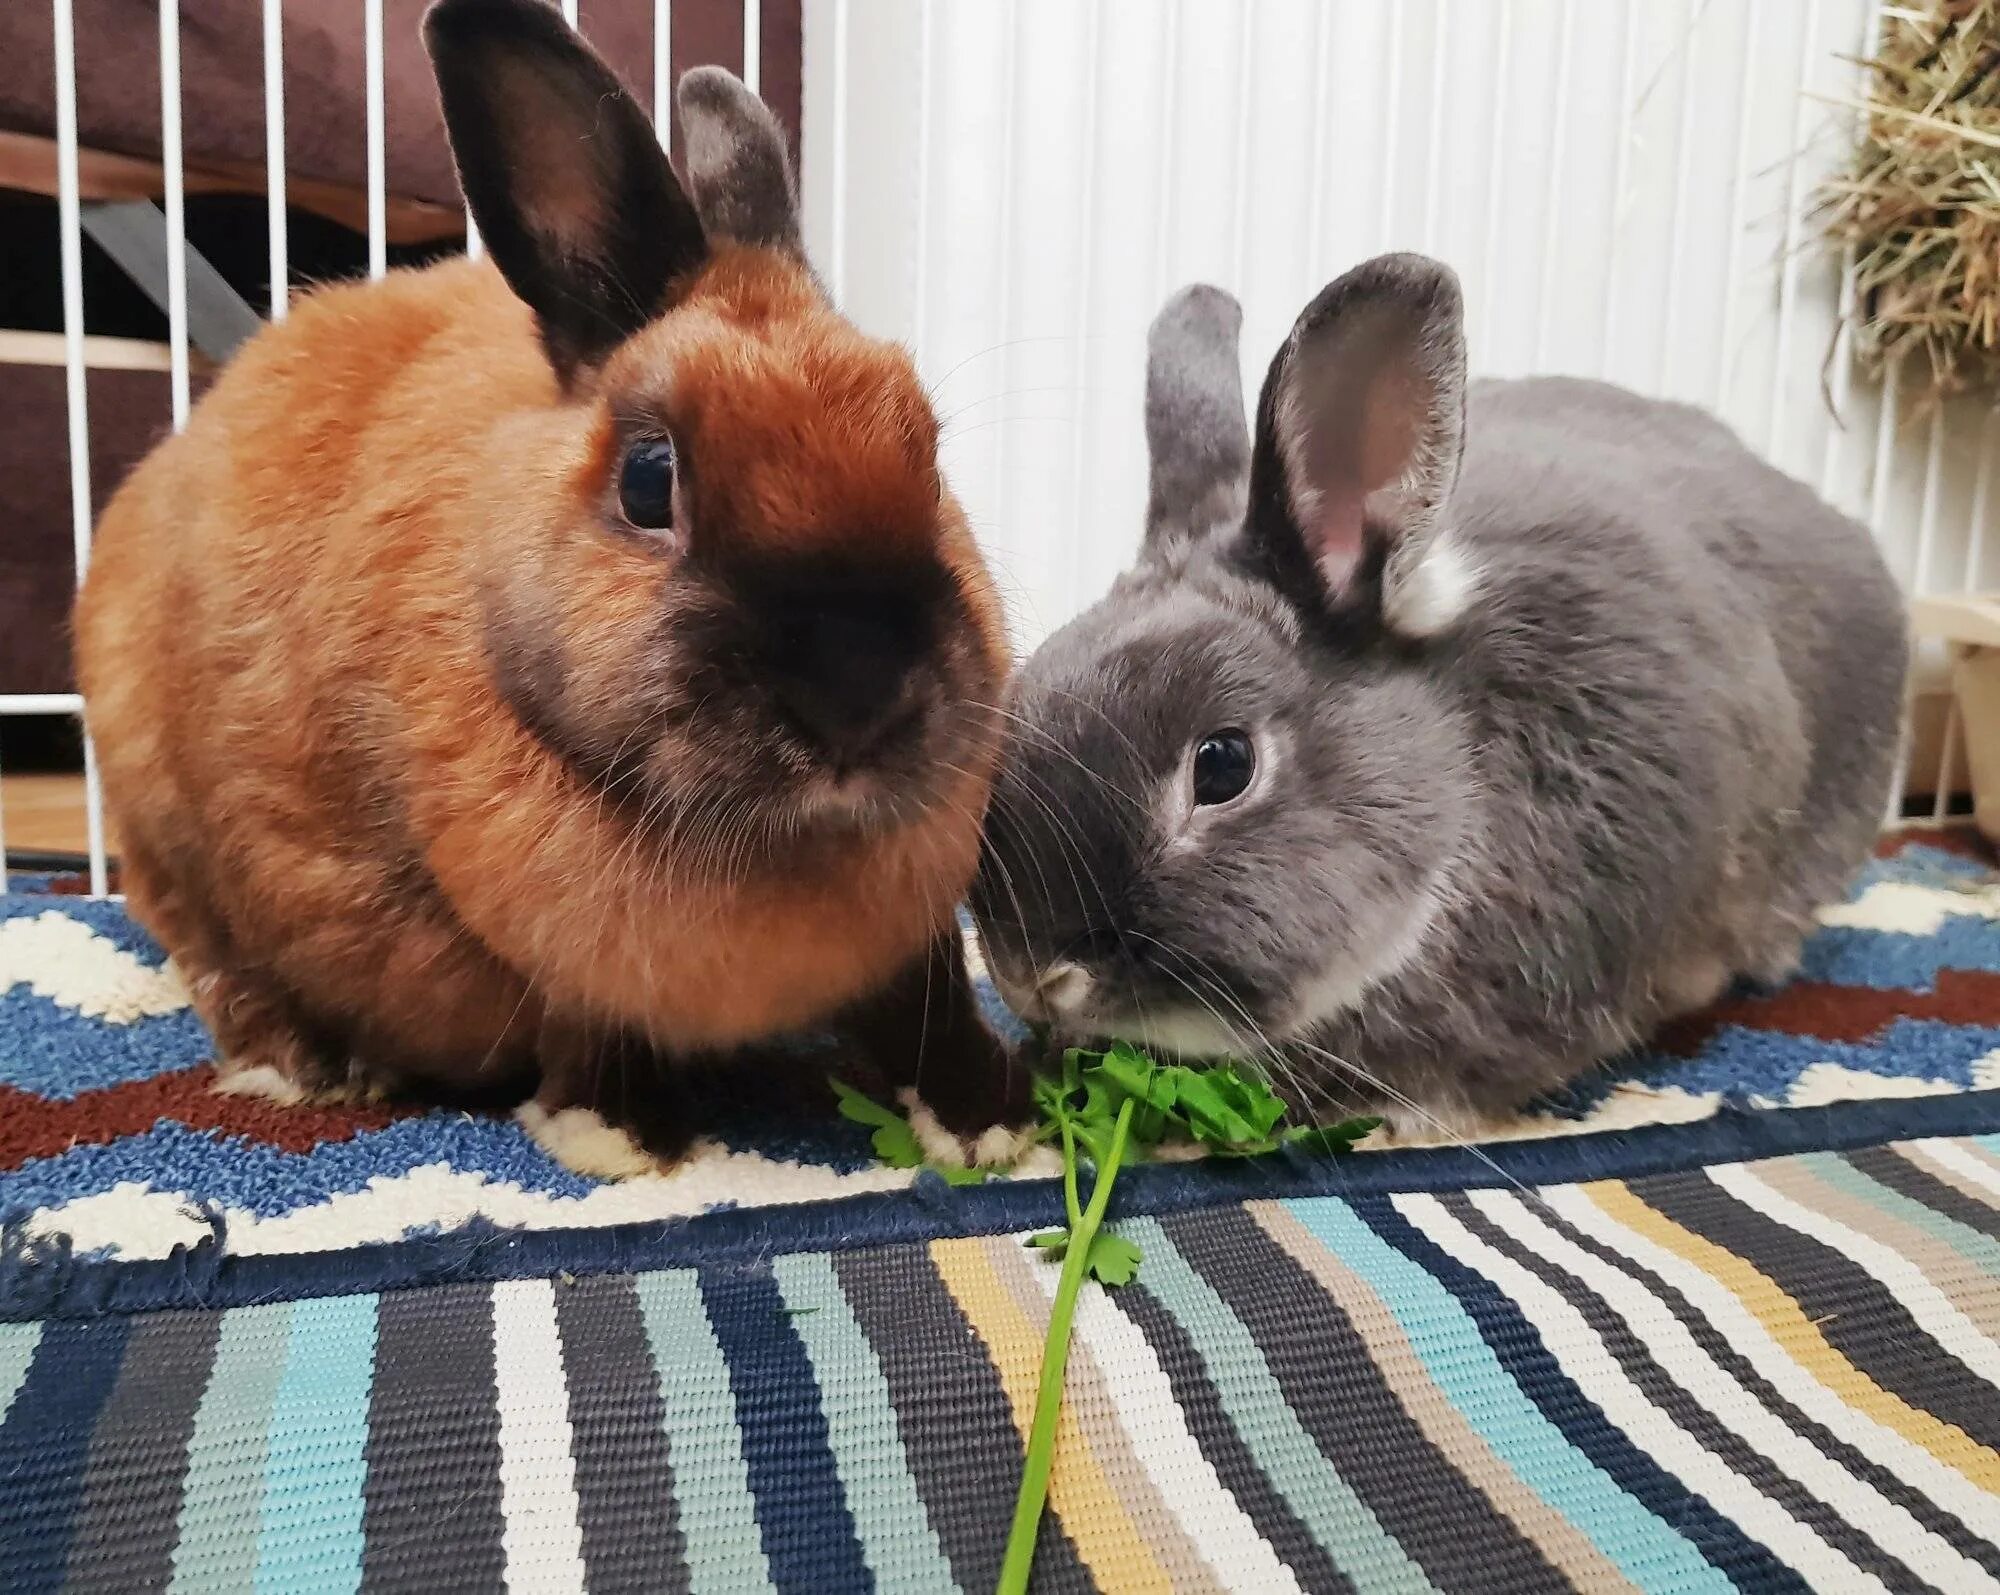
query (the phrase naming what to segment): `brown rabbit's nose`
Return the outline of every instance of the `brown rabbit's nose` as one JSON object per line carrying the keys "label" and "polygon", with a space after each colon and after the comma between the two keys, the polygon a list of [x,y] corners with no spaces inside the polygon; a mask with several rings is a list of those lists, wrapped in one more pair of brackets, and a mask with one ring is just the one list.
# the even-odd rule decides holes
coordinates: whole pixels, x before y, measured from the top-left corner
{"label": "brown rabbit's nose", "polygon": [[793,615],[785,627],[774,663],[773,690],[795,725],[839,766],[850,766],[862,760],[915,717],[915,668],[925,645],[919,625],[893,605],[855,601],[812,608]]}

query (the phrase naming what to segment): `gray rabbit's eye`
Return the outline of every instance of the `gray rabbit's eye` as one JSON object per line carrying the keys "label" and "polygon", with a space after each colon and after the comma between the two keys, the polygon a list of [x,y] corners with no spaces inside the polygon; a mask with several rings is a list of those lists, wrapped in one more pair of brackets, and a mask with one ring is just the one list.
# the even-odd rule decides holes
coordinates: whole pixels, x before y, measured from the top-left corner
{"label": "gray rabbit's eye", "polygon": [[1237,797],[1247,788],[1254,773],[1256,760],[1254,747],[1248,735],[1239,729],[1228,729],[1207,735],[1196,748],[1193,763],[1193,783],[1195,802],[1199,805],[1225,804]]}

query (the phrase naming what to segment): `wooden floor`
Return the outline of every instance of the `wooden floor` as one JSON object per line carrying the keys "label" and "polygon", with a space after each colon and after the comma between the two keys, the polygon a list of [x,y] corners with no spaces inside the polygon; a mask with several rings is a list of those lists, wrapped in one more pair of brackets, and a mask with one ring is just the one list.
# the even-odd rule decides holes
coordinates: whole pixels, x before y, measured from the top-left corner
{"label": "wooden floor", "polygon": [[[83,778],[79,775],[23,774],[0,778],[0,832],[10,853],[86,853],[88,841]],[[116,851],[115,837],[107,836],[107,849]]]}

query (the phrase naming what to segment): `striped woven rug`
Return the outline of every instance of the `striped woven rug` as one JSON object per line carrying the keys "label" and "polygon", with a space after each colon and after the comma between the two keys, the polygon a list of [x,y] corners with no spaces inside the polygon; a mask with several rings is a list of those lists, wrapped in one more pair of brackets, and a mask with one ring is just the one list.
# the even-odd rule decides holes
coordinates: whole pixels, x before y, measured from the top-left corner
{"label": "striped woven rug", "polygon": [[[2000,1576],[2000,1136],[1989,1133],[1545,1188],[1401,1189],[1257,1200],[1121,1222],[1146,1253],[1140,1283],[1084,1299],[1035,1587],[1055,1591],[1992,1590]],[[697,1265],[536,1277],[534,1255],[481,1258],[463,1283],[0,1325],[0,1584],[8,1590],[989,1590],[998,1571],[1054,1275],[1003,1233],[836,1251],[739,1248]]]}
{"label": "striped woven rug", "polygon": [[[509,1119],[406,1107],[288,1110],[213,1095],[207,1042],[161,952],[121,912],[47,879],[0,898],[0,1591],[989,1590],[999,1567],[1055,1270],[1018,1241],[1060,1219],[1060,1189],[1032,1176],[963,1189],[874,1163],[861,1128],[815,1114],[725,1114],[703,1148],[669,1173],[606,1186],[553,1165]],[[2000,875],[1954,837],[1896,839],[1824,922],[1792,986],[1733,997],[1470,1148],[1383,1144],[1344,1159],[1134,1167],[1121,1176],[1111,1217],[1145,1254],[1135,1285],[1085,1290],[1036,1588],[1115,1591],[1988,1590],[2000,1595]]]}

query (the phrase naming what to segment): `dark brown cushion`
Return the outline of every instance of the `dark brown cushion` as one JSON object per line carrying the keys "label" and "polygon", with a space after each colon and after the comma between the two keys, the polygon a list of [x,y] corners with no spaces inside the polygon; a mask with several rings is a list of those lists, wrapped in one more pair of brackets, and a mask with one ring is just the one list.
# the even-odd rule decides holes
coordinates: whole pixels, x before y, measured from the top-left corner
{"label": "dark brown cushion", "polygon": [[[284,75],[288,174],[304,181],[363,191],[367,180],[363,8],[356,0],[285,0]],[[180,7],[184,156],[188,166],[261,184],[264,166],[262,21],[260,0],[201,0]],[[157,0],[74,0],[77,47],[79,139],[83,147],[156,162],[161,152]],[[455,207],[459,198],[418,29],[427,0],[384,0],[384,117],[388,190],[400,199]],[[0,132],[54,138],[53,25],[49,0],[7,0],[0,8]],[[653,0],[582,0],[580,27],[650,108],[652,99]],[[741,69],[741,0],[673,0],[671,41],[675,73],[708,61]],[[797,139],[800,96],[800,0],[766,0],[761,12],[763,93]]]}

